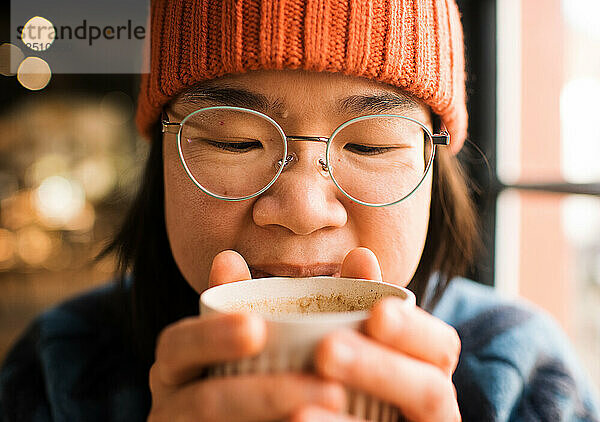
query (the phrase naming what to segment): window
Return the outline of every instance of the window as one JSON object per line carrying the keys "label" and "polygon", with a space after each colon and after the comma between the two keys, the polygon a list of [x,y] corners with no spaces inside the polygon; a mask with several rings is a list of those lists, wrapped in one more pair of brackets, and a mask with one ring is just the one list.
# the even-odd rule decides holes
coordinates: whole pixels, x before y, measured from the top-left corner
{"label": "window", "polygon": [[600,27],[594,20],[600,13],[600,3],[596,0],[497,0],[497,1],[459,1],[462,8],[471,78],[469,82],[471,138],[485,153],[491,165],[487,168],[470,148],[463,155],[463,159],[481,187],[481,193],[477,198],[483,215],[485,240],[489,247],[473,277],[493,286],[504,295],[524,297],[550,312],[559,322],[575,344],[576,349],[596,384],[600,386],[600,235],[600,133],[597,127],[600,115]]}

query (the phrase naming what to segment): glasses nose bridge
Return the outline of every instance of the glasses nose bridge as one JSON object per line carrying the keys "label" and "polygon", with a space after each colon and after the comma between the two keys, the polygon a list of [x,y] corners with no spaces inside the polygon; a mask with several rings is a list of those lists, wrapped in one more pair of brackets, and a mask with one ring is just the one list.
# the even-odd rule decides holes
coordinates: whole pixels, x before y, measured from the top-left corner
{"label": "glasses nose bridge", "polygon": [[329,140],[331,138],[326,137],[310,136],[287,136],[286,134],[286,140],[287,142],[292,141],[307,141],[322,142],[326,144]]}
{"label": "glasses nose bridge", "polygon": [[[328,143],[330,138],[326,137],[312,136],[288,136],[286,135],[285,139],[287,143],[291,141],[298,142],[317,142],[324,143],[326,146]],[[284,170],[291,163],[295,160],[299,160],[295,152],[290,152],[288,143],[288,153],[286,157],[285,161],[281,160],[276,164],[279,166],[283,164]],[[318,163],[321,167],[323,171],[328,172],[328,166],[327,168],[325,157],[320,157]]]}
{"label": "glasses nose bridge", "polygon": [[290,153],[289,143],[290,141],[295,142],[319,142],[325,144],[326,147],[329,141],[331,139],[327,137],[311,136],[287,136],[286,134],[285,140],[286,138],[286,143],[288,147],[287,149],[288,151],[288,156]]}

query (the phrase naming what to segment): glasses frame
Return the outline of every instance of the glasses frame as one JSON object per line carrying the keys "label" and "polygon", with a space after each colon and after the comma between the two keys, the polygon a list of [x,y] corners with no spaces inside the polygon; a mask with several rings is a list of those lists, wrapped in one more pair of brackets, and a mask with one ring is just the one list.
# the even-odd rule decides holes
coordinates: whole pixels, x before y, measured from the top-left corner
{"label": "glasses frame", "polygon": [[[176,134],[179,159],[187,175],[196,186],[211,197],[225,201],[234,202],[251,199],[265,192],[276,182],[288,162],[288,141],[310,141],[326,143],[326,163],[321,163],[338,189],[349,199],[359,204],[371,207],[382,207],[394,205],[409,197],[420,187],[430,171],[435,157],[436,146],[447,146],[450,142],[450,133],[444,128],[434,135],[423,123],[410,117],[393,114],[373,114],[360,116],[349,120],[337,127],[329,137],[299,136],[287,136],[279,124],[266,114],[247,108],[231,106],[211,106],[198,109],[190,113],[180,122],[170,122],[168,116],[163,110],[161,122],[162,133]],[[232,110],[246,112],[265,119],[274,125],[284,140],[284,153],[277,172],[271,181],[262,189],[251,195],[239,198],[228,198],[210,192],[199,183],[193,175],[184,159],[181,144],[181,134],[184,123],[198,113],[216,109],[221,110]],[[338,183],[333,175],[331,166],[329,166],[330,148],[332,141],[338,133],[346,127],[358,121],[383,117],[403,118],[417,124],[422,128],[432,141],[432,148],[427,166],[419,183],[405,196],[395,201],[383,204],[378,204],[361,201],[347,193]],[[172,129],[177,129],[176,133]]]}

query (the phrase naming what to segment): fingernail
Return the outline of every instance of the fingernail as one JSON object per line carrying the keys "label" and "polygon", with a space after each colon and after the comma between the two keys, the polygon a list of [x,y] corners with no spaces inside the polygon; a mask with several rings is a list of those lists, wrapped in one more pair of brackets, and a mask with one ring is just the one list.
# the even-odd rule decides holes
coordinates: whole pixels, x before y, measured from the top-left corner
{"label": "fingernail", "polygon": [[403,300],[388,299],[388,300],[384,307],[384,316],[386,323],[387,323],[395,328],[401,325],[403,321],[402,315],[403,309],[405,305]]}
{"label": "fingernail", "polygon": [[338,339],[333,343],[332,352],[334,359],[338,365],[343,366],[349,366],[354,362],[355,358],[355,352],[353,348],[347,343],[343,340]]}
{"label": "fingernail", "polygon": [[258,316],[250,313],[239,313],[237,314],[231,314],[230,326],[228,331],[229,337],[234,343],[229,346],[234,348],[243,356],[252,355],[258,353],[264,346],[267,337],[266,326],[264,320]]}

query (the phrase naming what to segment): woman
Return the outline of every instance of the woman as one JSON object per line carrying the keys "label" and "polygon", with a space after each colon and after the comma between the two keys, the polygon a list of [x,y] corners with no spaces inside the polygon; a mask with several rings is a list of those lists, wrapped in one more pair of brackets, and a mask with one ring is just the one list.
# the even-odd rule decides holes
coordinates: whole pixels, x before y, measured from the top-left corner
{"label": "woman", "polygon": [[[597,420],[598,410],[588,386],[561,333],[545,315],[527,306],[501,302],[489,289],[458,277],[470,263],[476,243],[476,222],[465,181],[455,156],[467,135],[462,40],[458,10],[452,1],[223,1],[153,2],[151,72],[143,78],[137,113],[137,125],[152,143],[142,187],[122,230],[108,250],[119,252],[123,281],[69,302],[41,316],[12,350],[1,376],[1,405],[5,420],[131,420],[266,421],[278,419],[344,421],[357,420],[343,414],[346,386],[364,390],[397,406],[407,420]],[[420,308],[408,311],[389,298],[376,305],[363,331],[339,331],[324,340],[315,353],[316,374],[259,375],[204,379],[207,366],[259,353],[266,339],[264,321],[256,315],[198,316],[198,295],[209,286],[257,277],[324,275],[378,279],[410,287],[416,294]]]}

